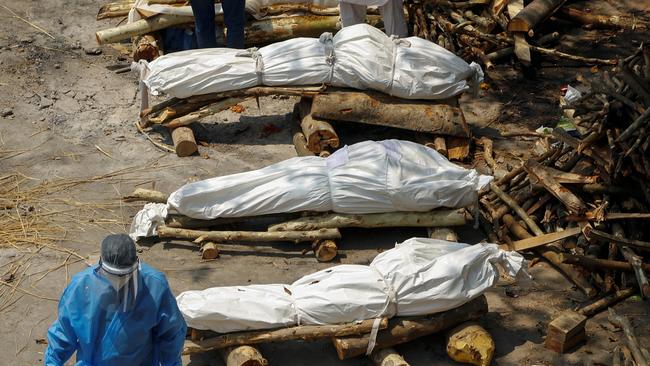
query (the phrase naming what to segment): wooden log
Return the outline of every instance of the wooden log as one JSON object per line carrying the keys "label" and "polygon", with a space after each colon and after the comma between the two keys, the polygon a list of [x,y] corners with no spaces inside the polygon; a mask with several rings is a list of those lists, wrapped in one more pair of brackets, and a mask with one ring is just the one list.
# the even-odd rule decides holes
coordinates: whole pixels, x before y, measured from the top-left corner
{"label": "wooden log", "polygon": [[612,294],[608,294],[601,298],[585,306],[579,307],[576,311],[581,314],[590,317],[602,311],[615,304],[628,298],[636,293],[636,289],[631,288],[627,288],[616,292]]}
{"label": "wooden log", "polygon": [[339,11],[338,7],[328,8],[309,3],[280,3],[276,4],[271,4],[260,7],[260,12],[266,16],[297,12],[302,13],[310,13],[316,15],[325,15],[334,16],[339,15]]}
{"label": "wooden log", "polygon": [[458,234],[451,229],[447,228],[442,227],[444,228],[433,228],[430,233],[429,238],[449,241],[458,242]]}
{"label": "wooden log", "polygon": [[[634,269],[630,263],[626,262],[606,259],[602,259],[578,255],[571,255],[565,254],[563,257],[563,263],[576,264],[591,270],[609,270],[630,272],[634,272]],[[646,271],[650,271],[650,264],[642,263],[641,268]]]}
{"label": "wooden log", "polygon": [[489,166],[493,173],[496,172],[497,165],[496,162],[493,157],[493,141],[486,137],[483,137],[479,140],[482,142],[483,148],[483,153],[484,159],[487,165]]}
{"label": "wooden log", "polygon": [[392,97],[382,93],[367,91],[345,91],[343,92],[326,92],[314,96],[311,111],[313,117],[328,120],[355,122],[393,127],[448,136],[469,137],[470,131],[461,109],[457,106],[457,99],[438,101],[413,101]]}
{"label": "wooden log", "polygon": [[596,58],[586,57],[570,54],[552,49],[545,48],[532,45],[528,45],[530,49],[544,55],[568,60],[580,62],[588,64],[603,65],[615,65],[619,62],[614,59],[602,59]]}
{"label": "wooden log", "polygon": [[[532,60],[530,51],[530,47],[525,37],[528,30],[525,31],[511,32],[514,40],[514,52],[518,59],[525,65],[530,65]],[[524,0],[510,0],[507,5],[508,12],[510,16],[510,19],[514,19],[524,8]],[[508,25],[509,26],[511,20]]]}
{"label": "wooden log", "polygon": [[570,309],[561,313],[548,324],[547,333],[545,341],[545,347],[559,353],[565,353],[586,340],[585,325],[587,317]]}
{"label": "wooden log", "polygon": [[650,297],[650,284],[646,276],[643,266],[642,258],[635,253],[632,249],[626,246],[622,246],[620,250],[627,262],[633,267],[636,278],[640,289],[640,293],[643,298],[646,298]]}
{"label": "wooden log", "polygon": [[581,233],[581,230],[578,226],[573,228],[569,228],[565,230],[542,235],[516,241],[513,242],[511,246],[511,250],[519,251],[534,248],[555,242],[568,237],[577,235]]}
{"label": "wooden log", "polygon": [[629,239],[622,237],[615,236],[599,230],[594,229],[589,231],[588,239],[596,239],[604,241],[608,241],[616,243],[620,245],[625,245],[641,250],[650,251],[650,242],[648,242],[637,240]]}
{"label": "wooden log", "polygon": [[297,132],[293,134],[292,141],[293,144],[297,155],[300,156],[314,156],[314,154],[307,146],[307,141],[305,135],[301,132]]}
{"label": "wooden log", "polygon": [[[487,313],[487,301],[484,295],[482,295],[461,306],[447,311],[419,317],[397,317],[390,319],[387,328],[377,333],[375,349],[380,349],[394,346],[398,344],[409,342],[417,338],[438,332],[464,322],[478,319]],[[338,356],[341,360],[356,356],[363,355],[367,350],[369,339],[369,334],[361,336],[339,337],[334,337],[332,340],[337,352]]]}
{"label": "wooden log", "polygon": [[489,366],[493,359],[495,348],[495,344],[489,333],[477,323],[469,322],[460,325],[452,329],[447,335],[447,342],[446,351],[450,358],[457,362],[470,364],[478,366]]}
{"label": "wooden log", "polygon": [[376,366],[411,366],[401,355],[399,355],[395,349],[389,347],[389,348],[380,349],[371,353],[370,358]]}
{"label": "wooden log", "polygon": [[96,39],[99,44],[115,43],[138,36],[154,32],[163,29],[185,24],[190,24],[194,22],[194,18],[190,16],[183,16],[168,14],[159,14],[148,18],[142,19],[113,28],[103,30],[96,32]]}
{"label": "wooden log", "polygon": [[172,138],[177,156],[182,157],[190,156],[198,151],[198,147],[195,139],[193,131],[188,127],[177,127],[171,131]]}
{"label": "wooden log", "polygon": [[515,200],[502,190],[492,181],[489,186],[492,191],[517,214],[536,235],[543,235],[544,233],[539,229],[535,223],[526,213],[519,205]]}
{"label": "wooden log", "polygon": [[146,34],[148,35],[134,37],[133,44],[133,61],[145,60],[149,63],[160,56],[160,49],[158,45],[158,42],[155,37],[151,34]]}
{"label": "wooden log", "polygon": [[212,242],[209,242],[202,244],[200,251],[201,252],[201,256],[203,260],[212,260],[217,258],[220,256],[218,248],[216,244]]}
{"label": "wooden log", "polygon": [[245,345],[230,348],[220,349],[220,353],[226,365],[227,366],[267,366],[268,362],[255,347]]}
{"label": "wooden log", "polygon": [[256,221],[268,222],[270,220],[290,220],[300,216],[300,213],[279,213],[277,214],[272,214],[255,216],[237,217],[218,218],[209,220],[194,219],[186,216],[174,214],[169,214],[166,219],[166,226],[172,228],[198,229],[222,226],[229,224]]}
{"label": "wooden log", "polygon": [[466,224],[470,217],[465,209],[454,209],[452,210],[435,210],[427,212],[399,212],[372,214],[342,214],[338,213],[314,216],[309,216],[296,219],[288,222],[272,225],[267,230],[271,232],[296,231],[314,230],[328,228],[358,227],[363,228],[394,227],[436,227],[459,226]]}
{"label": "wooden log", "polygon": [[648,28],[648,23],[635,17],[622,16],[616,15],[607,15],[595,14],[570,7],[561,7],[557,13],[563,18],[596,28],[615,28],[632,30]]}
{"label": "wooden log", "polygon": [[553,14],[557,9],[563,5],[566,0],[534,0],[531,2],[515,15],[510,14],[512,18],[508,24],[508,32],[522,32],[527,33],[534,28],[544,20]]}
{"label": "wooden log", "polygon": [[169,195],[165,193],[158,191],[140,188],[137,188],[129,195],[122,198],[123,201],[127,202],[142,201],[158,203],[166,203]]}
{"label": "wooden log", "polygon": [[327,239],[339,239],[341,236],[338,229],[323,229],[311,231],[295,231],[273,232],[235,231],[204,231],[174,228],[170,228],[165,226],[161,226],[157,229],[159,238],[173,238],[193,240],[199,244],[206,241],[222,242],[239,241],[262,242],[284,241],[295,242],[294,243]]}
{"label": "wooden log", "polygon": [[[578,271],[572,266],[562,262],[562,255],[556,252],[549,247],[539,247],[534,250],[544,258],[551,263],[554,267],[588,296],[591,297],[595,296],[597,292],[595,288],[590,284],[583,274]],[[503,221],[508,229],[516,236],[521,239],[526,239],[532,237],[522,226],[517,223],[511,215],[503,215]],[[542,235],[544,234],[539,227],[535,224],[533,231],[534,231],[536,235]]]}
{"label": "wooden log", "polygon": [[[552,132],[552,136],[567,145],[576,150],[579,146],[580,141],[577,139],[569,135],[566,131],[561,128],[555,128]],[[608,161],[597,152],[590,147],[586,147],[580,154],[585,155],[591,158],[604,168],[607,172],[611,172],[612,168],[612,162]]]}
{"label": "wooden log", "polygon": [[462,137],[448,136],[446,138],[447,156],[449,160],[456,160],[460,161],[465,160],[469,156],[470,150],[470,145],[471,139]]}
{"label": "wooden log", "polygon": [[299,104],[299,108],[301,119],[300,125],[303,133],[307,141],[307,148],[314,153],[318,154],[325,149],[330,148],[338,148],[340,143],[339,138],[331,124],[325,121],[315,118],[311,114],[311,107],[312,99],[303,97]]}
{"label": "wooden log", "polygon": [[[231,333],[201,340],[186,341],[183,350],[183,355],[195,353],[205,352],[217,349],[241,345],[250,345],[264,343],[283,342],[293,340],[301,340],[308,341],[323,338],[346,336],[369,333],[373,327],[374,319],[357,322],[333,325],[308,325],[283,328],[273,330],[253,331]],[[383,318],[379,325],[379,329],[386,329],[388,325],[388,318]]]}
{"label": "wooden log", "polygon": [[647,360],[641,346],[627,317],[617,314],[613,308],[608,308],[608,320],[614,325],[620,328],[622,328],[627,342],[626,342],[634,358],[634,360],[637,366],[647,366],[650,364],[650,360]]}
{"label": "wooden log", "polygon": [[315,242],[314,247],[315,245],[314,252],[315,256],[319,262],[329,262],[333,260],[337,256],[338,250],[337,244],[332,240],[323,240]]}
{"label": "wooden log", "polygon": [[120,2],[114,2],[102,5],[100,8],[96,17],[96,20],[100,20],[110,18],[127,16],[129,12],[133,5],[133,2],[129,1]]}
{"label": "wooden log", "polygon": [[573,214],[581,214],[587,210],[586,205],[576,196],[570,191],[560,185],[549,172],[544,169],[539,163],[532,159],[529,159],[524,165],[524,169],[540,183],[550,193],[563,203],[569,212]]}
{"label": "wooden log", "polygon": [[434,150],[446,157],[448,156],[448,155],[445,138],[441,136],[436,136],[434,137],[433,146]]}
{"label": "wooden log", "polygon": [[197,111],[192,112],[163,123],[164,126],[169,128],[176,129],[198,121],[203,118],[220,112],[238,104],[245,100],[247,98],[233,98],[224,99],[212,104],[203,107]]}

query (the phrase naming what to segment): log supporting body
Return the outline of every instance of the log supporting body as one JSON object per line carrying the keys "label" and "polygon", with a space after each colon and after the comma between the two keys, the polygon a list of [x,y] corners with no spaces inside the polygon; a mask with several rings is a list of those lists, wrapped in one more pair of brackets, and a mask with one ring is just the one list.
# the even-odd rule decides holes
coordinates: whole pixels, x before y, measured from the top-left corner
{"label": "log supporting body", "polygon": [[228,348],[222,349],[221,348],[220,353],[226,365],[227,366],[267,366],[268,362],[262,355],[258,349],[254,347],[246,345]]}
{"label": "log supporting body", "polygon": [[313,153],[318,154],[328,148],[338,148],[340,143],[339,138],[331,124],[325,121],[312,117],[311,110],[312,99],[310,98],[303,97],[298,106],[300,121],[300,125],[302,132],[306,139],[307,143],[307,148]]}
{"label": "log supporting body", "polygon": [[162,238],[175,238],[192,240],[197,243],[202,243],[206,241],[222,242],[239,241],[262,242],[284,241],[295,242],[301,242],[328,239],[338,239],[341,237],[338,229],[324,229],[308,231],[263,232],[247,231],[205,231],[184,229],[162,226],[158,228],[158,236]]}

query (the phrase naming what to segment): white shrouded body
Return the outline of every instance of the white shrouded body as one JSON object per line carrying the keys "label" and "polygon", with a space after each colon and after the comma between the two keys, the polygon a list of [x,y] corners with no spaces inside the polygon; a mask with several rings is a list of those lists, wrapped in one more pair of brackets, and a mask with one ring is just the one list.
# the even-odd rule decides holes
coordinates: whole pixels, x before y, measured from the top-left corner
{"label": "white shrouded body", "polygon": [[163,94],[181,98],[197,95],[243,89],[258,85],[281,86],[326,84],[335,86],[377,90],[397,97],[409,99],[447,99],[479,84],[483,76],[480,66],[474,63],[470,65],[457,56],[434,43],[415,37],[396,39],[389,37],[379,30],[367,24],[358,24],[342,29],[334,36],[330,33],[325,33],[319,38],[295,38],[258,49],[238,50],[220,48],[183,51],[162,56],[148,64],[148,73],[143,81],[154,95]]}
{"label": "white shrouded body", "polygon": [[313,157],[296,157],[253,171],[212,178],[184,185],[170,195],[166,204],[148,204],[135,217],[130,231],[133,238],[155,235],[155,227],[163,222],[168,213],[176,213],[197,219],[210,219],[232,217],[246,217],[289,212],[310,211],[358,214],[395,212],[399,211],[422,212],[441,207],[454,208],[466,207],[476,202],[478,191],[491,181],[493,177],[480,175],[474,169],[465,169],[450,162],[435,150],[413,142],[397,140],[367,141],[343,147],[327,158]]}
{"label": "white shrouded body", "polygon": [[510,276],[516,276],[524,265],[524,258],[518,253],[501,251],[495,244],[481,244],[471,245],[432,239],[412,238],[378,255],[369,266],[355,265],[340,265],[308,275],[289,285],[274,284],[266,285],[219,287],[198,291],[185,291],[177,297],[178,305],[189,327],[200,329],[208,329],[222,333],[247,330],[275,328],[303,324],[319,325],[345,323],[381,317],[424,315],[449,310],[474,299],[497,282],[499,275],[496,264],[501,265]]}

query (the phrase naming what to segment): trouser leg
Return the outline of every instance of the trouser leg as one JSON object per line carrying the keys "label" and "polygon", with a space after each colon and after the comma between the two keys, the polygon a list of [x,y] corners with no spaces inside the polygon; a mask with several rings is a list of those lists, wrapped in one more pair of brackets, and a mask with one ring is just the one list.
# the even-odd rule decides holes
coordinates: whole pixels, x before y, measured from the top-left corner
{"label": "trouser leg", "polygon": [[402,38],[408,36],[408,31],[406,21],[404,17],[403,2],[402,0],[388,0],[387,3],[379,7],[380,14],[382,15],[385,31],[387,35],[395,35]]}
{"label": "trouser leg", "polygon": [[233,48],[244,49],[244,37],[245,15],[245,0],[222,0],[222,6],[224,14],[224,22],[227,29],[226,44],[228,48]]}
{"label": "trouser leg", "polygon": [[195,31],[198,48],[210,48],[217,47],[215,28],[215,21],[214,0],[191,0],[190,3],[195,20]]}
{"label": "trouser leg", "polygon": [[339,2],[340,10],[340,14],[341,18],[342,26],[345,27],[365,22],[366,16],[366,6],[362,5],[352,4],[344,2]]}

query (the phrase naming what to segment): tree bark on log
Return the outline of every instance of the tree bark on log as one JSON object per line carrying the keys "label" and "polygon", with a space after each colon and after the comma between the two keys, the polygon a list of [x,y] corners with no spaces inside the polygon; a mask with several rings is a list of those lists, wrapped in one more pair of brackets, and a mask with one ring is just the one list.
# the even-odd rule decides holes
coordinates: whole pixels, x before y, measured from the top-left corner
{"label": "tree bark on log", "polygon": [[458,226],[466,224],[470,218],[469,215],[465,209],[455,209],[453,210],[437,210],[426,212],[399,212],[372,214],[338,214],[338,213],[315,216],[302,217],[288,222],[272,225],[267,229],[271,232],[296,231],[314,230],[328,228],[356,227],[365,228],[392,227],[435,227]]}
{"label": "tree bark on log", "polygon": [[148,18],[139,20],[116,27],[103,30],[96,32],[96,41],[100,44],[116,43],[134,37],[154,32],[159,30],[184,24],[190,24],[194,22],[194,18],[190,16],[181,16],[169,14],[159,14]]}
{"label": "tree bark on log", "polygon": [[[199,353],[233,346],[258,344],[263,343],[281,342],[293,340],[300,340],[309,341],[324,338],[362,334],[369,333],[372,329],[374,323],[374,319],[357,322],[334,325],[311,325],[299,326],[270,330],[231,333],[201,340],[191,341],[186,341],[183,350],[183,354]],[[388,325],[388,318],[383,318],[380,323],[379,329],[386,329]]]}
{"label": "tree bark on log", "polygon": [[588,13],[575,8],[567,7],[563,7],[557,12],[561,17],[567,19],[577,22],[581,24],[591,26],[595,28],[616,28],[632,30],[639,29],[645,29],[649,26],[647,23],[639,19],[633,17],[613,15],[611,16]]}
{"label": "tree bark on log", "polygon": [[331,124],[325,121],[319,120],[314,118],[311,113],[311,107],[312,99],[303,97],[299,103],[300,121],[300,125],[303,133],[307,141],[307,148],[312,152],[317,154],[329,147],[334,148],[338,148],[340,143],[339,138]]}
{"label": "tree bark on log", "polygon": [[261,354],[258,349],[248,345],[244,345],[230,348],[222,349],[221,348],[220,353],[226,365],[227,366],[267,366],[268,362]]}
{"label": "tree bark on log", "polygon": [[370,358],[376,366],[410,366],[402,356],[397,353],[395,349],[391,348],[385,348],[372,352]]}
{"label": "tree bark on log", "polygon": [[399,128],[442,135],[462,137],[468,138],[470,134],[469,128],[464,118],[462,111],[457,105],[457,99],[438,101],[412,101],[400,99],[376,92],[347,91],[343,92],[329,92],[316,95],[313,99],[311,112],[313,117],[329,120],[355,122]]}
{"label": "tree bark on log", "polygon": [[174,238],[192,240],[196,243],[202,243],[206,241],[222,242],[239,241],[264,242],[283,241],[296,242],[294,243],[327,239],[339,239],[341,236],[338,229],[323,229],[311,231],[295,231],[273,232],[235,231],[204,231],[174,228],[170,228],[165,226],[158,227],[158,237],[163,238]]}
{"label": "tree bark on log", "polygon": [[163,124],[165,126],[172,129],[186,126],[203,118],[220,112],[238,104],[247,98],[227,98],[225,99],[201,108],[200,110],[183,115]]}
{"label": "tree bark on log", "polygon": [[563,5],[566,0],[534,0],[526,6],[514,16],[511,14],[512,18],[508,24],[508,32],[528,32],[545,19],[552,15],[557,9]]}
{"label": "tree bark on log", "polygon": [[[378,332],[376,339],[375,349],[380,349],[390,347],[399,344],[409,342],[417,338],[438,332],[464,322],[478,319],[487,313],[487,301],[484,295],[482,295],[459,307],[447,311],[420,317],[397,317],[390,319],[387,328]],[[353,337],[334,337],[332,340],[340,360],[352,357],[363,355],[367,349],[370,335],[366,335]]]}
{"label": "tree bark on log", "polygon": [[628,298],[636,293],[636,289],[628,288],[629,289],[624,289],[612,294],[609,294],[602,298],[588,305],[579,308],[577,312],[586,316],[590,317],[598,313],[619,302]]}
{"label": "tree bark on log", "polygon": [[161,203],[166,203],[169,195],[165,193],[158,191],[140,188],[137,188],[129,195],[122,198],[124,202],[144,201],[148,202]]}
{"label": "tree bark on log", "polygon": [[188,127],[178,127],[171,131],[172,138],[177,156],[182,157],[190,156],[199,150],[195,139],[193,131]]}
{"label": "tree bark on log", "polygon": [[[585,256],[575,255],[563,255],[563,263],[576,264],[591,270],[611,270],[618,271],[633,272],[634,270],[631,264],[627,262],[605,259],[594,258]],[[650,271],[650,264],[643,263],[641,266],[645,271]]]}

